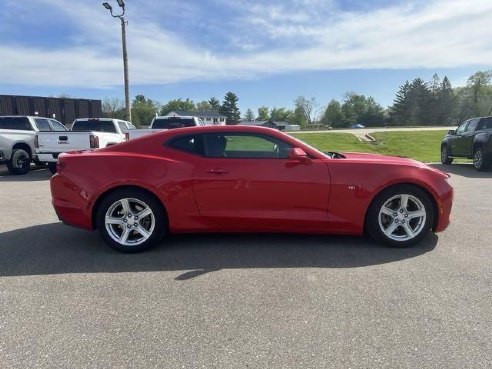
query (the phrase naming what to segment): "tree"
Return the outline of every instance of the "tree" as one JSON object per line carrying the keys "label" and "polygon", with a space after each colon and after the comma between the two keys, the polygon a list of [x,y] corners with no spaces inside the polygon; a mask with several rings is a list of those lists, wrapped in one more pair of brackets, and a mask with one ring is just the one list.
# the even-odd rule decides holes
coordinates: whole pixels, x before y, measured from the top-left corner
{"label": "tree", "polygon": [[397,124],[404,125],[423,125],[435,124],[436,119],[435,114],[435,96],[427,84],[420,78],[415,78],[410,84],[407,80],[398,92],[392,108],[392,121]]}
{"label": "tree", "polygon": [[188,98],[186,100],[182,100],[181,98],[178,99],[171,100],[166,103],[166,104],[162,106],[161,110],[160,115],[166,115],[173,111],[194,111],[196,110],[194,102]]}
{"label": "tree", "polygon": [[492,75],[492,71],[479,71],[474,74],[468,78],[467,86],[470,90],[472,98],[473,110],[473,114],[478,116],[481,115],[489,115],[492,111],[492,88],[490,84]]}
{"label": "tree", "polygon": [[244,120],[247,121],[254,121],[255,117],[253,112],[252,110],[248,108],[244,116]]}
{"label": "tree", "polygon": [[306,127],[308,123],[306,119],[304,110],[300,107],[296,107],[292,114],[291,115],[288,120],[289,124],[298,125],[304,128]]}
{"label": "tree", "polygon": [[341,104],[337,100],[333,99],[328,103],[323,116],[321,120],[323,124],[331,126],[337,128],[344,127],[343,115],[341,109]]}
{"label": "tree", "polygon": [[271,109],[270,114],[270,119],[273,121],[284,122],[288,121],[290,117],[293,113],[292,111],[282,107],[283,108],[277,108],[275,107]]}
{"label": "tree", "polygon": [[382,125],[384,119],[383,108],[371,97],[366,97],[363,95],[357,94],[353,92],[349,92],[345,96],[344,102],[341,107],[341,111],[343,115],[342,121],[344,126],[349,126],[356,123],[360,123],[367,126],[375,126]]}
{"label": "tree", "polygon": [[452,123],[452,119],[453,113],[456,103],[456,97],[450,82],[446,75],[438,88],[436,95],[436,123],[440,125],[448,125]]}
{"label": "tree", "polygon": [[102,109],[103,117],[121,119],[125,119],[126,115],[125,105],[123,100],[119,98],[105,98],[102,102]]}
{"label": "tree", "polygon": [[208,101],[211,107],[211,111],[218,112],[219,112],[221,107],[220,102],[219,100],[214,97],[211,97]]}
{"label": "tree", "polygon": [[137,95],[132,102],[132,121],[136,126],[149,125],[159,110],[159,103],[153,101],[153,100],[145,98],[145,95]]}
{"label": "tree", "polygon": [[303,96],[298,96],[294,101],[295,106],[295,110],[298,113],[302,113],[304,119],[307,124],[314,124],[318,118],[320,107],[315,98],[307,99]]}
{"label": "tree", "polygon": [[265,106],[262,106],[258,108],[258,115],[257,120],[262,121],[266,121],[270,119],[269,114],[269,108]]}
{"label": "tree", "polygon": [[474,74],[468,78],[467,87],[471,88],[473,95],[473,101],[475,104],[478,103],[481,91],[484,90],[484,87],[490,85],[491,75],[492,77],[492,71],[479,71]]}
{"label": "tree", "polygon": [[238,107],[237,106],[238,99],[237,95],[232,92],[227,92],[224,98],[221,108],[220,113],[226,116],[226,124],[230,125],[231,124],[237,124],[240,120],[241,115]]}
{"label": "tree", "polygon": [[197,103],[196,104],[196,110],[199,111],[213,111],[212,106],[209,101],[202,101]]}

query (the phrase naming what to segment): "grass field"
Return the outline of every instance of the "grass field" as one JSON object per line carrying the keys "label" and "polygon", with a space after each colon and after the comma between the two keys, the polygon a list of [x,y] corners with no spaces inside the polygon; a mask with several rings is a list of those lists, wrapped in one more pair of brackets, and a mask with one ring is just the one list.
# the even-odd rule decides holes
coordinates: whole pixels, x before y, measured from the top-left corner
{"label": "grass field", "polygon": [[291,134],[294,136],[317,148],[322,151],[346,151],[361,152],[378,153],[386,155],[403,156],[426,162],[440,162],[440,143],[446,132],[445,130],[439,131],[420,131],[416,130],[411,132],[405,131],[401,132],[382,132],[371,134],[378,141],[374,143],[361,142],[353,135],[345,133],[311,133],[307,134],[299,133]]}

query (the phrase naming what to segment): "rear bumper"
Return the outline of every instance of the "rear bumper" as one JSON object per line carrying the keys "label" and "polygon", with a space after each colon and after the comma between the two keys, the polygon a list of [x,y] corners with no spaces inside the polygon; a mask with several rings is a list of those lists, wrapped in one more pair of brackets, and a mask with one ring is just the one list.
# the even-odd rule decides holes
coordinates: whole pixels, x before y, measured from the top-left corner
{"label": "rear bumper", "polygon": [[88,198],[88,194],[83,191],[76,185],[58,173],[51,178],[50,183],[52,198],[52,204],[58,217],[63,223],[88,230],[93,230],[90,209]]}
{"label": "rear bumper", "polygon": [[56,153],[50,154],[52,153],[45,154],[47,153],[41,154],[38,153],[37,156],[39,161],[42,162],[57,162],[58,153],[54,154]]}

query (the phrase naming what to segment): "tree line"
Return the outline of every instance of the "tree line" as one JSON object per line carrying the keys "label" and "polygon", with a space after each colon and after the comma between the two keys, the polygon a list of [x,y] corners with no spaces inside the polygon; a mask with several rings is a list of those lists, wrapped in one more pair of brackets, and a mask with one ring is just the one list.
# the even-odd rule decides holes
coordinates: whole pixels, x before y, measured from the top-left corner
{"label": "tree line", "polygon": [[[348,91],[341,102],[333,98],[325,107],[318,103],[315,97],[307,98],[301,95],[295,99],[293,108],[260,106],[256,112],[248,108],[242,117],[238,105],[238,96],[232,92],[227,92],[221,102],[214,97],[196,103],[188,98],[170,100],[164,105],[138,94],[132,102],[132,122],[138,126],[149,125],[154,115],[165,115],[172,111],[216,111],[226,116],[227,124],[237,124],[242,120],[279,121],[306,127],[327,126],[335,128],[346,128],[358,123],[369,127],[386,126],[454,125],[470,117],[492,115],[492,87],[491,83],[492,71],[478,71],[468,78],[466,86],[453,88],[447,76],[442,79],[436,74],[427,82],[418,77],[410,81],[405,81],[396,93],[392,106],[384,108],[372,97]],[[119,99],[104,99],[103,104],[103,113],[108,117],[124,118],[125,114],[123,101]]]}

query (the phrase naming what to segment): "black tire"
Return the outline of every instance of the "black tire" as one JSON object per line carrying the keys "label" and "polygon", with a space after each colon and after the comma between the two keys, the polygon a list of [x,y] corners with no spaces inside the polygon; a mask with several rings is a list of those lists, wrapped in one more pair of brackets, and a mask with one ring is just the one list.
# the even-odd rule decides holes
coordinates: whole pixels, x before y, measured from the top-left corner
{"label": "black tire", "polygon": [[483,171],[487,170],[490,166],[490,159],[489,157],[485,155],[483,148],[480,146],[478,146],[474,148],[473,157],[473,162],[474,168],[478,171]]}
{"label": "black tire", "polygon": [[28,173],[30,168],[31,158],[28,152],[23,149],[20,148],[12,150],[11,159],[5,163],[9,172],[14,175],[24,175]]}
{"label": "black tire", "polygon": [[[150,194],[142,190],[134,189],[122,189],[111,193],[103,199],[98,208],[96,215],[96,221],[97,227],[104,241],[111,247],[119,251],[127,253],[137,253],[148,249],[160,241],[166,232],[167,219],[165,211],[162,204]],[[138,213],[145,209],[150,209],[151,214],[137,220]],[[121,220],[121,224],[106,224],[106,215],[111,215],[115,222]],[[129,211],[125,212],[122,204],[126,201]],[[143,231],[147,232],[148,236],[144,235]]]}
{"label": "black tire", "polygon": [[447,165],[451,164],[453,162],[453,158],[450,158],[449,156],[449,152],[447,146],[448,145],[442,145],[441,148],[441,163]]}
{"label": "black tire", "polygon": [[[366,229],[371,237],[376,241],[390,247],[402,248],[411,246],[422,240],[430,232],[435,218],[433,203],[426,191],[416,186],[404,184],[406,185],[397,185],[389,188],[380,193],[372,202],[366,216]],[[407,206],[403,208],[402,203],[404,198],[407,198]],[[423,211],[424,216],[416,216]]]}
{"label": "black tire", "polygon": [[53,174],[56,174],[57,172],[57,162],[48,162],[47,165],[48,170]]}

